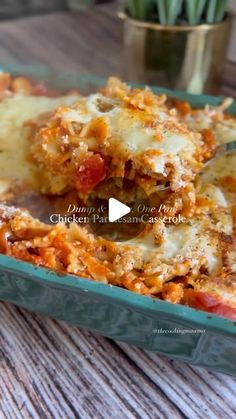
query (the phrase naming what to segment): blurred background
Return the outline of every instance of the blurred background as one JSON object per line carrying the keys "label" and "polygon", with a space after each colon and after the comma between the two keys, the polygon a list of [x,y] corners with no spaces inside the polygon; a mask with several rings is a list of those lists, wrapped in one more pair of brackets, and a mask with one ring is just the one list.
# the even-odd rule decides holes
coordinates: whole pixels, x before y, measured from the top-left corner
{"label": "blurred background", "polygon": [[61,11],[76,10],[74,11],[82,10],[95,4],[107,3],[113,0],[0,0],[0,19],[10,19],[25,16],[55,12],[56,11]]}
{"label": "blurred background", "polygon": [[[40,14],[44,14],[61,11],[81,11],[87,8],[97,5],[111,2],[120,4],[122,8],[123,0],[0,0],[0,20],[12,19],[29,16]],[[230,7],[235,13],[235,20],[230,47],[228,53],[228,58],[233,61],[236,61],[236,0],[230,0]]]}
{"label": "blurred background", "polygon": [[[227,93],[235,83],[236,43],[236,0],[200,0],[162,0],[0,0],[0,62],[2,66],[23,64],[32,66],[37,65],[78,74],[91,74],[106,78],[113,73],[126,81],[166,87],[178,90],[185,90],[191,93],[206,93],[217,94],[221,92]],[[168,14],[167,5],[176,5],[176,18],[172,21],[169,16],[164,22],[159,7],[166,5],[166,18]],[[217,18],[218,5],[226,6],[220,19]],[[200,4],[204,5],[199,14],[199,18],[196,22],[197,8]],[[226,80],[228,88],[220,89]],[[213,4],[216,14],[211,13]],[[123,10],[127,13],[119,13],[119,19],[117,12]],[[233,10],[233,15],[227,12]]]}

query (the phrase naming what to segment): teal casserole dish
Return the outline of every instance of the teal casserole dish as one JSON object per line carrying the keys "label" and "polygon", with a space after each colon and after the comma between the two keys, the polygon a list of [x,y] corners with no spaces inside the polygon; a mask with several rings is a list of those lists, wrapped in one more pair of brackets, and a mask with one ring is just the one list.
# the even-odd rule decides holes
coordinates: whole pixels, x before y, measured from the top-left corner
{"label": "teal casserole dish", "polygon": [[[235,361],[236,345],[236,323],[229,320],[184,306],[171,304],[167,302],[136,294],[124,289],[69,275],[62,275],[0,254],[0,300],[8,301],[32,311],[58,319],[63,320],[71,324],[83,327],[113,339],[136,345],[145,349],[158,352],[173,358],[177,358],[190,363],[236,376],[236,365]],[[76,87],[84,93],[98,88],[104,81],[92,76],[86,76],[82,77],[65,74],[56,74],[52,71],[44,69],[4,66],[4,68],[14,74],[23,74],[48,81],[51,85],[64,88]],[[195,107],[203,106],[207,103],[215,105],[220,102],[221,98],[206,96],[197,96],[156,88],[156,92],[165,92],[179,98],[187,100]],[[231,107],[230,112],[236,114],[236,104]]]}

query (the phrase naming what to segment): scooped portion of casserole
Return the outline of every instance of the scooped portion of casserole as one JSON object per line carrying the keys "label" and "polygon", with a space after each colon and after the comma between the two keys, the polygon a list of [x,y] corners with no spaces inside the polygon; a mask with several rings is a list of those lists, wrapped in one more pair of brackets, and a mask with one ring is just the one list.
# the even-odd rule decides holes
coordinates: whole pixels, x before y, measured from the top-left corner
{"label": "scooped portion of casserole", "polygon": [[[180,191],[190,183],[201,168],[203,161],[210,157],[214,149],[214,138],[207,139],[200,132],[194,132],[178,119],[176,110],[167,106],[165,95],[155,95],[150,89],[132,89],[115,78],[111,78],[106,86],[99,92],[86,97],[82,97],[71,106],[61,106],[44,122],[39,121],[38,126],[34,127],[34,133],[31,144],[32,157],[41,170],[45,180],[42,192],[57,194],[63,193],[69,189],[76,188],[81,197],[85,197],[100,181],[112,177],[125,177],[134,181],[145,189],[148,194],[154,193],[162,186],[168,185],[172,191]],[[55,175],[59,180],[58,184],[54,182]]]}
{"label": "scooped portion of casserole", "polygon": [[[235,155],[221,156],[203,170],[203,163],[211,157],[217,144],[227,140],[224,136],[233,135],[236,119],[226,117],[222,108],[196,110],[164,96],[157,96],[148,89],[132,89],[114,78],[98,93],[85,97],[73,94],[53,97],[49,92],[23,78],[15,79],[7,75],[0,75],[0,142],[2,149],[0,156],[1,177],[0,182],[0,252],[9,256],[50,269],[126,288],[132,291],[175,303],[188,305],[236,320],[236,248],[235,244],[236,210],[236,176]],[[67,205],[75,197],[85,199],[98,183],[106,177],[127,177],[142,186],[149,195],[158,194],[160,187],[169,186],[165,193],[165,203],[176,210],[171,215],[180,212],[185,215],[185,222],[164,221],[162,216],[147,224],[137,237],[121,242],[94,235],[89,225],[59,223],[52,225],[42,222],[28,206],[19,200],[19,195],[30,195],[31,190],[40,192],[40,199],[61,200]],[[209,118],[207,124],[199,123],[199,115]],[[218,117],[217,126],[214,115]]]}

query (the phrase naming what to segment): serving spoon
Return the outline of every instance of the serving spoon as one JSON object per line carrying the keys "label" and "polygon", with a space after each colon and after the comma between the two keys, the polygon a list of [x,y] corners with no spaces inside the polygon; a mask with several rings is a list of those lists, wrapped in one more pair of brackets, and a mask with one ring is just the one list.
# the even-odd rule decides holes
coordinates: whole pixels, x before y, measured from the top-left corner
{"label": "serving spoon", "polygon": [[232,141],[232,142],[227,143],[217,146],[215,153],[206,163],[205,161],[204,167],[205,167],[210,164],[213,160],[223,154],[230,154],[236,151],[236,141]]}
{"label": "serving spoon", "polygon": [[[209,165],[218,157],[225,154],[232,154],[235,152],[236,154],[236,141],[232,141],[232,142],[227,143],[217,146],[214,154],[210,159],[205,162],[202,169],[203,169]],[[158,191],[164,191],[170,189],[170,188],[169,184],[168,186],[162,186],[158,187]],[[201,172],[200,170],[200,172],[199,175]]]}

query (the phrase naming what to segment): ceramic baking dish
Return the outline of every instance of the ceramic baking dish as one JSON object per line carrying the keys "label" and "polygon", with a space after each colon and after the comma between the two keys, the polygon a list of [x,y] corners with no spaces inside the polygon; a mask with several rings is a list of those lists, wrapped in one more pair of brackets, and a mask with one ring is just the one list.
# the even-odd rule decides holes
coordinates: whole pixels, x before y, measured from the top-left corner
{"label": "ceramic baking dish", "polygon": [[[4,255],[0,255],[0,299],[26,308],[32,311],[63,320],[69,323],[83,327],[108,337],[164,354],[172,358],[177,358],[187,362],[230,374],[236,376],[236,323],[229,320],[184,306],[173,304],[133,293],[124,289],[69,275],[63,275],[13,259]],[[75,87],[84,93],[97,89],[105,81],[94,76],[86,76],[70,75],[41,68],[14,66],[1,66],[14,74],[23,74],[47,81],[55,86],[65,88]],[[187,100],[196,107],[209,103],[216,106],[222,99],[218,97],[190,95],[182,92],[175,92],[164,89],[154,88],[158,92],[165,92],[179,98]],[[232,105],[230,112],[236,114],[236,104]]]}

